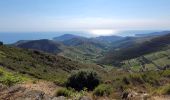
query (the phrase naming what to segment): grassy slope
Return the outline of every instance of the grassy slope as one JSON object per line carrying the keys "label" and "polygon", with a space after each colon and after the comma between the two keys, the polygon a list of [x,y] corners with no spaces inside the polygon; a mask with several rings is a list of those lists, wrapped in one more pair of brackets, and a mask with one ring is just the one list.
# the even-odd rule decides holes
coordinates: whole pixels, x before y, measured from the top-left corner
{"label": "grassy slope", "polygon": [[13,71],[31,76],[36,78],[48,80],[57,81],[64,81],[67,77],[73,70],[86,69],[91,69],[95,70],[99,72],[103,72],[103,71],[99,66],[93,65],[87,65],[74,61],[71,60],[60,56],[55,56],[48,54],[43,53],[36,51],[27,50],[11,47],[4,46],[0,46],[0,65]]}
{"label": "grassy slope", "polygon": [[76,61],[87,62],[95,62],[98,57],[101,56],[102,56],[102,52],[104,52],[104,47],[101,46],[105,46],[102,44],[87,40],[89,39],[84,38],[86,39],[82,39],[77,38],[73,39],[65,41],[68,45],[65,45],[61,43],[63,42],[58,42],[50,40],[43,39],[41,40],[26,41],[19,41],[13,45],[22,48],[38,50],[50,53],[57,54],[58,54],[65,57],[76,60]]}
{"label": "grassy slope", "polygon": [[96,48],[95,46],[89,45],[80,45],[82,46],[78,46],[70,48],[63,50],[64,51],[59,54],[60,55],[61,55],[65,57],[67,57],[71,59],[73,59],[77,61],[80,61],[84,63],[95,63],[97,59],[103,55],[102,53],[106,50],[104,50],[100,48]]}

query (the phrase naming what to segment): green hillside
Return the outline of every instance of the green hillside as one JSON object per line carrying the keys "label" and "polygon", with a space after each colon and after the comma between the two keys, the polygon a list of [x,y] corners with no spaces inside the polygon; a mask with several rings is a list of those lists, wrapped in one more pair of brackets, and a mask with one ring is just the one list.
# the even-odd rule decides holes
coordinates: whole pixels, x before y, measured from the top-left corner
{"label": "green hillside", "polygon": [[51,54],[43,53],[38,51],[32,50],[26,50],[12,47],[4,46],[0,46],[0,65],[15,72],[16,72],[30,76],[35,78],[49,80],[56,81],[65,80],[70,73],[75,70],[86,69],[92,69],[100,72],[104,71],[98,66],[94,65],[87,65],[74,61],[70,60],[72,59],[65,58],[61,56],[56,56]]}
{"label": "green hillside", "polygon": [[169,49],[170,41],[170,34],[166,34],[168,35],[165,35],[153,38],[149,40],[142,42],[143,43],[138,43],[132,44],[125,48],[113,49],[112,49],[107,53],[102,61],[103,61],[103,63],[107,64],[111,64],[111,63],[113,64],[117,62],[121,62],[121,61],[135,58],[148,54],[160,51]]}
{"label": "green hillside", "polygon": [[68,40],[62,41],[55,41],[44,39],[40,40],[24,41],[18,41],[17,43],[13,44],[13,46],[26,49],[30,49],[37,50],[49,53],[54,54],[60,55],[74,60],[84,62],[93,62],[93,63],[99,58],[104,55],[103,54],[105,51],[106,53],[107,45],[104,44],[100,42],[94,41],[90,39],[79,37],[75,38],[72,38]]}

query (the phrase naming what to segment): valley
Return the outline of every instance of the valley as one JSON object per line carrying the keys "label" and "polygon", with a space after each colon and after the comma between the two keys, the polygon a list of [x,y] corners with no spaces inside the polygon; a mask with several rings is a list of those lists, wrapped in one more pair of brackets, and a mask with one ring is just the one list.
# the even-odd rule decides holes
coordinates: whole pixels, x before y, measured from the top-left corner
{"label": "valley", "polygon": [[10,100],[15,99],[21,99],[30,98],[34,99],[39,98],[38,100],[57,100],[61,97],[61,100],[69,99],[84,100],[103,100],[122,99],[129,100],[127,99],[138,100],[145,99],[154,100],[165,99],[169,98],[170,84],[169,85],[170,80],[169,75],[170,77],[170,32],[165,34],[161,35],[144,36],[136,37],[107,36],[103,36],[94,38],[89,38],[68,34],[56,37],[52,40],[47,39],[33,40],[22,40],[15,43],[6,45],[6,44],[1,43],[0,48],[0,82],[1,84],[0,89],[1,93],[0,99],[7,98]]}

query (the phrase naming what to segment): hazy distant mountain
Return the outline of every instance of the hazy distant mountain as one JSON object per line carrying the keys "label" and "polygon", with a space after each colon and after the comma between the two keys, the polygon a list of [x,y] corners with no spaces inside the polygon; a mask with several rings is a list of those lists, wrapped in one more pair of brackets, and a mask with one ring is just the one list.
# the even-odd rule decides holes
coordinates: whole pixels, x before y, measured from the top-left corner
{"label": "hazy distant mountain", "polygon": [[50,53],[58,53],[62,51],[62,47],[63,45],[61,43],[55,42],[51,40],[43,39],[39,40],[35,40],[29,41],[20,41],[16,43],[17,45],[16,46],[21,48],[32,49],[38,50]]}
{"label": "hazy distant mountain", "polygon": [[57,37],[55,37],[52,39],[55,41],[64,41],[69,40],[74,38],[78,38],[82,36],[80,36],[69,34],[65,34]]}
{"label": "hazy distant mountain", "polygon": [[110,43],[123,39],[125,37],[117,36],[113,36],[115,35],[111,36],[100,36],[92,39],[103,42]]}
{"label": "hazy distant mountain", "polygon": [[64,44],[68,46],[74,46],[87,45],[93,45],[97,47],[102,47],[100,48],[104,47],[104,44],[100,43],[102,42],[96,41],[95,41],[91,39],[80,37],[75,37],[77,38],[73,38],[69,40],[63,41],[63,45]]}
{"label": "hazy distant mountain", "polygon": [[163,31],[161,32],[156,32],[145,34],[135,34],[135,36],[140,37],[155,36],[165,35],[169,33],[170,33],[170,31]]}
{"label": "hazy distant mountain", "polygon": [[11,45],[17,46],[24,43],[31,41],[32,40],[20,40],[15,43]]}
{"label": "hazy distant mountain", "polygon": [[[77,43],[74,44],[78,43],[76,42],[76,40],[79,41],[84,42],[82,41],[87,42],[98,42],[111,43],[122,39],[125,37],[117,36],[112,35],[114,36],[101,36],[93,38],[88,38],[81,36],[74,35],[70,34],[65,34],[63,35],[62,35],[58,37],[53,38],[54,41],[59,41],[63,42],[67,45],[72,45],[70,44],[73,42],[70,41],[73,41]],[[69,40],[71,43],[69,44],[67,44],[68,42]]]}

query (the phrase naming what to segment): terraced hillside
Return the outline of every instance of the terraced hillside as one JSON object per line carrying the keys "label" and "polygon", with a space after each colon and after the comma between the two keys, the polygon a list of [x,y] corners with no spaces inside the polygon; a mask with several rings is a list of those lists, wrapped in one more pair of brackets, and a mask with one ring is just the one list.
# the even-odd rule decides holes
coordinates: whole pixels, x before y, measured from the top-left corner
{"label": "terraced hillside", "polygon": [[127,68],[128,70],[128,68],[133,71],[141,71],[156,70],[162,70],[168,68],[170,68],[170,49],[166,50],[165,50],[149,54],[144,55],[136,58],[123,61],[123,63],[122,67]]}

